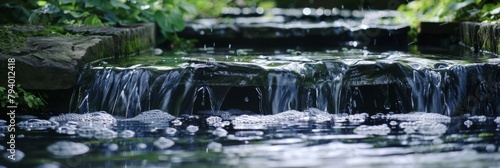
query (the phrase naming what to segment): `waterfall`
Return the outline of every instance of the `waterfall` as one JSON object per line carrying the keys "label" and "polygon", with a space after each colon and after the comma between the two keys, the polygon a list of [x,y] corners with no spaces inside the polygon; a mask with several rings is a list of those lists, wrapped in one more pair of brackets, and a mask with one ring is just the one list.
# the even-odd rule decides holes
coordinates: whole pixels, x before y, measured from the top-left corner
{"label": "waterfall", "polygon": [[332,113],[403,113],[415,111],[436,113],[454,116],[466,114],[496,116],[500,111],[500,104],[496,102],[500,98],[499,89],[500,85],[499,65],[477,64],[450,66],[422,67],[400,62],[369,62],[348,64],[343,62],[326,60],[313,63],[293,63],[277,68],[264,68],[255,65],[205,62],[192,62],[186,66],[168,70],[149,68],[96,68],[88,70],[80,77],[78,88],[73,99],[74,111],[79,112],[106,111],[114,115],[129,117],[134,116],[143,111],[158,109],[175,115],[190,114],[219,114],[221,110],[241,114],[274,114],[289,110],[304,110],[310,108],[315,108]]}

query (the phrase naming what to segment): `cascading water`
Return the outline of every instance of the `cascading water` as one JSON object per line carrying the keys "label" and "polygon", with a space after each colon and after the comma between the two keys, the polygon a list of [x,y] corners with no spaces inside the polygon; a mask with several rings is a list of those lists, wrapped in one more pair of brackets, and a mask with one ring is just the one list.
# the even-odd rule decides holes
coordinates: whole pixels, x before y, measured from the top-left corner
{"label": "cascading water", "polygon": [[[120,68],[94,68],[82,77],[93,79],[80,84],[77,112],[106,111],[114,115],[129,117],[146,110],[159,109],[175,115],[188,114],[218,114],[222,111],[231,111],[238,114],[275,114],[289,110],[304,110],[310,108],[315,108],[332,113],[385,113],[389,112],[402,113],[417,111],[437,113],[452,116],[468,113],[494,116],[499,113],[500,107],[494,102],[499,99],[498,92],[499,88],[498,65],[490,64],[451,65],[440,62],[422,63],[407,63],[403,57],[395,60],[322,60],[318,61],[290,60],[278,66],[264,66],[258,63],[201,61],[188,61],[177,67],[167,69],[146,67]],[[265,59],[273,59],[272,56]]]}

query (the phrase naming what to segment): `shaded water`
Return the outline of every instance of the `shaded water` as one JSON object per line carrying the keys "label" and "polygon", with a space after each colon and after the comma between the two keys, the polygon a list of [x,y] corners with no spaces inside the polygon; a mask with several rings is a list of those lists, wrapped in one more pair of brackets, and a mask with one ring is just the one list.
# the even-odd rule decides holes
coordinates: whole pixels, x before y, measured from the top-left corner
{"label": "shaded water", "polygon": [[[18,116],[16,135],[17,162],[11,162],[3,156],[0,165],[11,167],[187,167],[500,167],[500,123],[498,99],[499,93],[498,58],[486,56],[466,56],[462,57],[416,54],[401,52],[377,52],[359,49],[322,50],[318,52],[286,50],[255,51],[246,49],[224,49],[203,48],[196,52],[126,58],[119,60],[107,60],[91,66],[80,78],[80,87],[74,92],[72,113],[55,116],[39,116],[37,120],[30,116]],[[0,121],[0,130],[6,142],[9,136],[7,122]],[[2,143],[1,149],[9,148]]]}

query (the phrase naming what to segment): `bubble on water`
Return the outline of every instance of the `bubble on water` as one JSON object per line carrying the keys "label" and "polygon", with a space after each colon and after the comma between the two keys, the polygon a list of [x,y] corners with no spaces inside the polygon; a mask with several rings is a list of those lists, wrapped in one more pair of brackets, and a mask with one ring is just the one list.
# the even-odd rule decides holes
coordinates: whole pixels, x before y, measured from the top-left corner
{"label": "bubble on water", "polygon": [[417,122],[418,128],[418,132],[422,134],[433,135],[441,135],[447,132],[447,126],[441,123],[433,122]]}
{"label": "bubble on water", "polygon": [[374,115],[370,116],[370,118],[374,120],[381,119],[386,119],[386,115],[382,113],[377,113]]}
{"label": "bubble on water", "polygon": [[245,141],[254,140],[258,140],[263,138],[264,132],[260,131],[239,131],[234,134],[234,135],[232,134],[227,136],[228,139],[233,140]]}
{"label": "bubble on water", "polygon": [[47,147],[47,150],[54,155],[64,157],[69,157],[71,156],[83,154],[88,152],[89,151],[89,147],[86,145],[82,143],[67,141],[59,141]]}
{"label": "bubble on water", "polygon": [[60,134],[65,134],[72,135],[76,134],[76,129],[77,129],[76,127],[64,125],[65,126],[61,126],[57,128],[56,132]]}
{"label": "bubble on water", "polygon": [[178,131],[174,128],[168,127],[167,129],[166,127],[165,133],[169,135],[176,135],[174,134]]}
{"label": "bubble on water", "polygon": [[476,122],[486,122],[487,118],[486,116],[482,115],[480,116],[472,116],[467,118],[470,120]]}
{"label": "bubble on water", "polygon": [[189,132],[192,133],[198,132],[197,131],[199,130],[198,126],[190,125],[185,129]]}
{"label": "bubble on water", "polygon": [[88,138],[92,138],[96,132],[98,128],[87,126],[86,126],[76,129],[76,134],[77,134],[81,137]]}
{"label": "bubble on water", "polygon": [[227,111],[223,111],[222,113],[221,111],[220,117],[224,120],[230,120],[234,119],[234,118],[231,113]]}
{"label": "bubble on water", "polygon": [[222,122],[222,118],[217,116],[211,116],[207,118],[206,121],[209,126],[221,125],[219,124]]}
{"label": "bubble on water", "polygon": [[389,115],[388,114],[387,119],[403,121],[427,121],[445,123],[449,123],[451,120],[452,119],[448,116],[443,115],[435,113],[417,112],[411,112],[413,113],[405,114],[397,114]]}
{"label": "bubble on water", "polygon": [[56,162],[53,162],[49,163],[44,163],[37,166],[34,168],[58,168],[62,167],[60,163]]}
{"label": "bubble on water", "polygon": [[287,124],[295,122],[306,122],[310,121],[318,123],[329,121],[332,119],[332,115],[326,112],[316,109],[308,109],[303,112],[292,110],[287,111],[280,113],[272,115],[242,115],[235,117],[232,121],[232,125],[233,123],[235,129],[265,129],[269,126],[284,124]]}
{"label": "bubble on water", "polygon": [[174,145],[176,143],[172,140],[167,138],[161,137],[155,141],[154,141],[153,145],[160,149],[165,149],[170,147]]}
{"label": "bubble on water", "polygon": [[40,119],[28,119],[30,120],[23,121],[17,124],[21,129],[30,130],[40,130],[53,129],[59,126],[59,123],[55,121],[52,121]]}
{"label": "bubble on water", "polygon": [[119,137],[124,138],[131,138],[135,136],[135,132],[131,130],[124,130],[119,133]]}
{"label": "bubble on water", "polygon": [[464,120],[464,125],[468,126],[466,127],[469,128],[473,125],[473,122],[470,120],[466,120],[465,122]]}
{"label": "bubble on water", "polygon": [[115,124],[117,120],[111,115],[103,111],[99,111],[101,112],[94,112],[82,114],[68,113],[70,114],[64,114],[57,116],[52,117],[48,120],[53,121],[55,121],[61,123],[70,122],[74,122],[79,123],[76,125],[82,125],[103,126],[107,126]]}
{"label": "bubble on water", "polygon": [[364,125],[359,126],[352,131],[355,133],[361,135],[385,135],[389,134],[391,130],[386,124],[381,124],[383,125],[376,125],[372,126]]}
{"label": "bubble on water", "polygon": [[109,129],[104,128],[104,129],[97,130],[94,135],[95,138],[100,139],[112,139],[116,138],[118,134],[114,131]]}
{"label": "bubble on water", "polygon": [[147,148],[147,144],[143,143],[138,143],[137,145],[136,143],[136,148],[139,149],[146,149]]}
{"label": "bubble on water", "polygon": [[500,124],[500,116],[497,116],[494,120],[495,123]]}
{"label": "bubble on water", "polygon": [[116,151],[120,148],[119,147],[117,144],[113,143],[111,145],[110,143],[107,147],[108,150],[112,151]]}
{"label": "bubble on water", "polygon": [[215,142],[210,142],[207,146],[207,153],[208,151],[217,152],[221,152],[223,147],[223,145],[219,143]]}
{"label": "bubble on water", "polygon": [[365,122],[366,116],[368,114],[364,113],[359,114],[349,115],[348,118],[349,122],[354,123],[361,123]]}
{"label": "bubble on water", "polygon": [[180,119],[176,119],[172,121],[172,124],[175,126],[181,126],[182,125],[182,121],[178,120]]}
{"label": "bubble on water", "polygon": [[219,137],[223,137],[227,136],[228,132],[224,129],[222,128],[216,128],[212,133],[212,134],[217,136]]}
{"label": "bubble on water", "polygon": [[[15,155],[12,156],[12,153],[8,152],[3,153],[3,155],[4,159],[9,161],[12,162],[18,162],[22,160],[25,156],[24,152],[20,151],[22,150],[15,149]],[[13,156],[13,160],[12,158]]]}
{"label": "bubble on water", "polygon": [[396,121],[392,121],[389,123],[391,126],[395,126],[398,125],[398,122]]}
{"label": "bubble on water", "polygon": [[493,144],[489,144],[485,146],[485,150],[488,152],[495,152],[496,148],[497,147]]}
{"label": "bubble on water", "polygon": [[160,110],[152,110],[148,111],[142,112],[136,116],[132,118],[124,119],[127,121],[137,121],[145,122],[164,121],[169,121],[174,119],[177,118],[168,113]]}

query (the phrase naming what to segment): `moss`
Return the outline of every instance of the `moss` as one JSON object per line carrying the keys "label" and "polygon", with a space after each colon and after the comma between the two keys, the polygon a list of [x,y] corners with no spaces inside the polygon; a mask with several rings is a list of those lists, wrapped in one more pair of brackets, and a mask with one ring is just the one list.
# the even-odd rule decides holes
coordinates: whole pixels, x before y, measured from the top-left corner
{"label": "moss", "polygon": [[61,26],[49,26],[42,28],[29,29],[25,30],[15,30],[15,28],[11,26],[0,27],[0,53],[8,53],[14,49],[22,47],[26,44],[25,43],[29,37],[44,36],[74,36],[63,29],[65,28]]}

